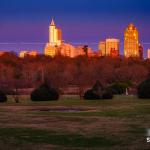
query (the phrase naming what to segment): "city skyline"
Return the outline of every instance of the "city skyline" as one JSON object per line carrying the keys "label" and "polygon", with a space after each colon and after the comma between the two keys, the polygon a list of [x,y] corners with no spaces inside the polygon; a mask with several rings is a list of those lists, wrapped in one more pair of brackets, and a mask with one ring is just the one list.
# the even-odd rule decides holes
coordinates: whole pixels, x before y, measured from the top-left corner
{"label": "city skyline", "polygon": [[[60,39],[60,41],[58,41],[59,44],[58,45],[58,46],[62,44],[63,43],[60,43],[62,41],[63,42],[66,40],[62,39],[62,33],[61,29],[56,27],[54,19],[52,17],[51,23],[49,25],[49,35],[48,40],[50,44],[50,45],[55,47],[57,44],[58,43],[55,43],[56,41]],[[4,45],[2,44],[11,45],[9,46],[13,45],[17,45],[18,47],[18,53],[28,51],[36,51],[40,53],[46,53],[42,51],[45,51],[45,48],[43,48],[45,46],[42,46],[42,47],[41,51],[39,51],[38,47],[36,50],[35,48],[31,49],[29,45],[33,46],[37,45],[39,48],[39,45],[46,45],[44,44],[46,43],[41,43],[37,42],[31,43],[27,42],[29,43],[20,42],[22,43],[0,43],[1,46],[1,44]],[[124,41],[121,41],[120,43],[120,39],[115,38],[111,37],[105,39],[106,41],[109,40],[117,40],[119,42],[119,46],[118,50],[120,51],[118,54],[120,53],[121,55],[125,55]],[[68,44],[73,44],[75,46],[81,46],[88,45],[88,47],[90,46],[89,43],[72,43],[67,42]],[[99,48],[96,48],[96,50],[92,49],[96,52],[97,52],[101,49],[99,49],[100,45],[99,44],[105,40],[101,41],[103,40],[100,41],[96,43],[97,42],[93,43]],[[19,46],[23,46],[21,45],[27,46],[27,48],[22,49],[21,50]],[[145,56],[143,55],[145,57],[147,57],[147,50],[145,51],[146,55]],[[134,26],[131,22],[129,25],[133,25]],[[49,37],[52,36],[53,36],[53,39]],[[126,30],[127,29],[123,30],[126,31]],[[126,39],[126,37],[123,38]],[[145,45],[144,42],[143,45]],[[70,47],[72,45],[68,46]],[[12,50],[7,50],[10,51]],[[90,48],[92,48],[91,46]],[[149,47],[148,48],[149,50]]]}
{"label": "city skyline", "polygon": [[[67,43],[76,44],[87,44],[95,50],[97,50],[99,41],[103,41],[107,38],[115,38],[120,39],[121,47],[121,54],[123,54],[123,46],[124,38],[123,34],[125,29],[130,22],[134,23],[139,31],[141,44],[144,46],[144,57],[147,53],[147,50],[150,46],[150,32],[148,29],[150,25],[150,20],[148,19],[150,12],[148,8],[150,2],[144,0],[134,1],[136,0],[129,1],[129,0],[118,2],[117,0],[103,1],[101,2],[97,0],[93,1],[89,0],[78,1],[72,1],[64,0],[60,2],[48,1],[47,0],[43,3],[42,1],[38,1],[35,6],[35,0],[27,1],[29,0],[20,2],[17,0],[10,2],[7,0],[2,0],[0,6],[1,10],[0,19],[1,22],[0,27],[0,43],[17,43],[16,45],[14,44],[10,45],[0,44],[2,50],[13,50],[17,51],[25,49],[36,49],[42,52],[44,48],[44,43],[48,41],[48,27],[52,18],[54,18],[56,22],[63,32],[63,38]],[[31,43],[29,44],[19,44],[21,43]],[[33,41],[34,45],[30,45]]]}

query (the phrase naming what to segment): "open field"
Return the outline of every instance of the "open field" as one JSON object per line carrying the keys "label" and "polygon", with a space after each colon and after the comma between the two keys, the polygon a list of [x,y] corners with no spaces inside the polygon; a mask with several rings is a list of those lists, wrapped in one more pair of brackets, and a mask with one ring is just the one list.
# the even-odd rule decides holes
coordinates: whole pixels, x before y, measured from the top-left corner
{"label": "open field", "polygon": [[146,131],[150,126],[150,100],[140,100],[133,96],[117,96],[112,100],[87,101],[81,100],[77,97],[62,97],[59,101],[53,102],[31,102],[27,96],[22,96],[20,101],[17,105],[10,96],[8,102],[0,105],[0,150],[49,150],[53,149],[60,150],[64,149],[73,150],[81,149],[90,150],[113,150],[150,150],[150,144],[146,142]]}

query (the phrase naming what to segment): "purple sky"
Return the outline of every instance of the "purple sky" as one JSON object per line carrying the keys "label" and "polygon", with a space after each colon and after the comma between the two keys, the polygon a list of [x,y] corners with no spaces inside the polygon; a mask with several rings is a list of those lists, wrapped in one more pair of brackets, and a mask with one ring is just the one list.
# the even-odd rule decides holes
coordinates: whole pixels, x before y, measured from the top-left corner
{"label": "purple sky", "polygon": [[[139,30],[140,40],[144,46],[144,52],[146,56],[146,51],[150,46],[150,29],[149,31],[150,23],[150,10],[148,6],[150,6],[150,2],[147,0],[124,0],[120,1],[116,0],[104,0],[106,1],[96,0],[57,0],[53,1],[49,0],[42,1],[42,0],[20,0],[1,0],[0,3],[0,50],[8,50],[19,51],[23,49],[36,49],[41,52],[42,52],[44,48],[44,43],[48,42],[48,29],[52,16],[55,20],[57,26],[61,28],[63,32],[63,38],[65,42],[69,42],[73,44],[87,44],[97,51],[97,43],[101,40],[108,38],[119,38],[121,42],[121,52],[123,55],[123,34],[124,30],[130,22],[133,22]],[[29,44],[22,44],[27,43]]]}

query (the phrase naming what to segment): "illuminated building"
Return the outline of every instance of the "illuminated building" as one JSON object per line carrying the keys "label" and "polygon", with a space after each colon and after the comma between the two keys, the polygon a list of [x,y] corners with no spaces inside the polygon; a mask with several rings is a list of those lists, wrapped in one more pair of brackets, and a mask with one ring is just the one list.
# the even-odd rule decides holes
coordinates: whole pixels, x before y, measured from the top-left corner
{"label": "illuminated building", "polygon": [[106,39],[106,41],[103,41],[99,43],[99,55],[102,56],[108,56],[115,57],[119,56],[120,50],[120,41],[117,39]]}
{"label": "illuminated building", "polygon": [[139,34],[137,28],[131,23],[126,29],[124,33],[124,49],[125,57],[140,57],[139,44]]}
{"label": "illuminated building", "polygon": [[74,54],[73,53],[75,48],[71,45],[69,44],[63,43],[58,49],[58,50],[60,54],[60,55],[68,57],[74,57]]}
{"label": "illuminated building", "polygon": [[38,52],[34,50],[32,51],[22,51],[19,53],[19,57],[22,58],[26,57],[27,56],[36,57],[38,54]]}
{"label": "illuminated building", "polygon": [[[73,58],[79,56],[84,56],[85,54],[83,47],[84,46],[79,46],[75,47],[70,44],[64,43],[59,46],[55,46],[55,47],[48,45],[46,46],[45,50],[45,54],[47,54],[47,56],[51,56],[52,57],[60,55]],[[87,52],[89,57],[92,57],[94,54],[91,48],[88,48]]]}
{"label": "illuminated building", "polygon": [[26,55],[27,57],[28,51],[21,51],[19,54],[20,59],[21,58],[24,58]]}
{"label": "illuminated building", "polygon": [[[86,54],[84,50],[84,46],[78,46],[76,47],[75,48],[75,53],[74,57],[81,56],[85,56]],[[93,50],[89,47],[87,47],[87,53],[88,57],[93,57],[94,55],[94,54]]]}
{"label": "illuminated building", "polygon": [[62,33],[61,29],[58,29],[55,24],[53,19],[52,19],[49,29],[49,44],[52,46],[60,46],[62,43]]}
{"label": "illuminated building", "polygon": [[63,44],[57,47],[56,48],[56,55],[61,55],[67,57],[72,57],[73,58],[74,57],[74,53],[75,49],[71,44],[63,43]]}
{"label": "illuminated building", "polygon": [[[44,52],[45,55],[53,57],[59,55],[60,55],[73,58],[81,55],[85,55],[85,53],[83,49],[83,46],[75,47],[70,44],[66,43],[65,44],[62,40],[62,31],[59,29],[57,29],[53,19],[52,18],[51,26],[50,24],[49,31],[49,43],[46,44]],[[93,52],[92,49],[88,48],[88,57],[93,56]]]}
{"label": "illuminated building", "polygon": [[119,43],[120,43],[118,39],[106,39],[106,56],[113,56],[114,53],[115,55],[115,53],[119,55],[120,48],[119,47]]}
{"label": "illuminated building", "polygon": [[149,60],[150,58],[150,50],[149,48],[147,52],[148,58]]}
{"label": "illuminated building", "polygon": [[38,56],[38,52],[36,50],[32,50],[34,51],[29,52],[29,56],[33,56],[34,57]]}
{"label": "illuminated building", "polygon": [[74,57],[75,55],[75,47],[73,47],[73,46],[69,44],[63,43],[59,46],[51,46],[48,42],[45,48],[45,55],[53,57],[59,55],[60,55],[68,57]]}
{"label": "illuminated building", "polygon": [[51,46],[48,42],[45,47],[45,53],[44,51],[45,55],[53,57],[56,55],[56,47],[55,46]]}
{"label": "illuminated building", "polygon": [[44,51],[45,55],[53,57],[58,54],[57,51],[58,47],[62,45],[62,31],[56,27],[54,20],[52,19],[51,23],[49,27],[49,43],[46,44],[45,49]]}
{"label": "illuminated building", "polygon": [[101,41],[99,44],[98,48],[99,50],[99,55],[102,56],[106,56],[106,42],[105,41]]}

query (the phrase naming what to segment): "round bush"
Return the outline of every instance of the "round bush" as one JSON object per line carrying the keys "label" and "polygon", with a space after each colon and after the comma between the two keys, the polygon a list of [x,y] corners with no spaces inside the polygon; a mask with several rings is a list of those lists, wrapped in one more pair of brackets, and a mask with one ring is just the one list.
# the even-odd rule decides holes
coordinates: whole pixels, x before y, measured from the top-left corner
{"label": "round bush", "polygon": [[48,85],[44,84],[42,85],[38,88],[34,90],[31,94],[31,100],[34,101],[47,101],[58,100],[59,98],[59,93],[54,88],[50,88]]}
{"label": "round bush", "polygon": [[95,100],[100,99],[99,95],[95,94],[91,88],[90,90],[86,91],[84,95],[84,99],[89,100]]}
{"label": "round bush", "polygon": [[110,91],[105,91],[103,94],[102,98],[105,99],[113,99],[113,93]]}
{"label": "round bush", "polygon": [[128,85],[125,83],[115,83],[113,84],[107,88],[112,91],[113,94],[120,95],[125,93],[127,88],[128,88]]}
{"label": "round bush", "polygon": [[7,97],[1,90],[0,92],[0,102],[6,102],[7,101]]}
{"label": "round bush", "polygon": [[101,95],[103,90],[104,90],[102,85],[99,80],[97,80],[92,89],[93,91],[99,95]]}
{"label": "round bush", "polygon": [[139,98],[148,99],[150,98],[150,79],[147,79],[147,80],[141,83],[138,87],[138,96]]}

